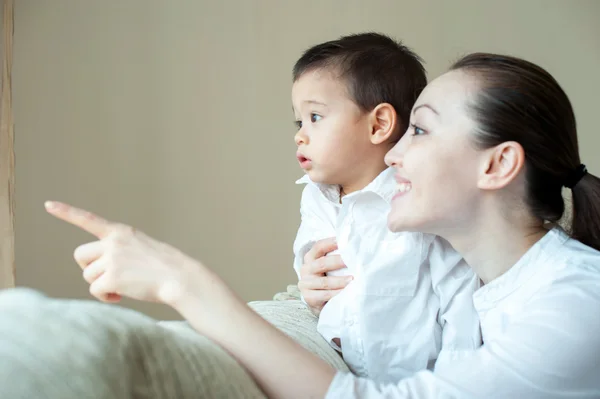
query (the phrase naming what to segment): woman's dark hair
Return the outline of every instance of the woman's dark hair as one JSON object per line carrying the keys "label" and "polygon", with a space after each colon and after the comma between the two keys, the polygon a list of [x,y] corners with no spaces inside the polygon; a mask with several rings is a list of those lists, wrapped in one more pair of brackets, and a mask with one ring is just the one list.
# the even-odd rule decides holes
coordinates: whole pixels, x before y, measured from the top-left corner
{"label": "woman's dark hair", "polygon": [[478,125],[475,137],[476,145],[481,148],[490,148],[507,141],[516,141],[523,147],[526,158],[525,168],[527,189],[526,202],[533,214],[544,221],[557,222],[563,215],[565,207],[562,191],[563,186],[572,186],[573,210],[570,232],[573,237],[587,245],[600,250],[600,179],[584,171],[579,155],[575,116],[569,98],[555,79],[544,69],[530,62],[512,56],[484,53],[474,53],[461,58],[450,69],[474,74],[478,84],[478,89],[468,107],[474,120]]}

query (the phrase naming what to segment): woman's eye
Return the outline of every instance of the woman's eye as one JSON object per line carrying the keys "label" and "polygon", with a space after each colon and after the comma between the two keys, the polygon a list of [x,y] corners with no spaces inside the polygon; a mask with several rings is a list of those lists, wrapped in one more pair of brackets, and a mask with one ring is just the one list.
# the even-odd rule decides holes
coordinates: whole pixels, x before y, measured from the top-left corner
{"label": "woman's eye", "polygon": [[318,121],[323,118],[320,115],[313,113],[311,115],[311,122],[314,123]]}
{"label": "woman's eye", "polygon": [[297,120],[295,121],[294,122],[294,123],[298,130],[302,128],[302,122],[301,120]]}
{"label": "woman's eye", "polygon": [[426,131],[414,124],[412,124],[413,131],[413,135],[417,136],[418,135],[422,135],[426,133]]}

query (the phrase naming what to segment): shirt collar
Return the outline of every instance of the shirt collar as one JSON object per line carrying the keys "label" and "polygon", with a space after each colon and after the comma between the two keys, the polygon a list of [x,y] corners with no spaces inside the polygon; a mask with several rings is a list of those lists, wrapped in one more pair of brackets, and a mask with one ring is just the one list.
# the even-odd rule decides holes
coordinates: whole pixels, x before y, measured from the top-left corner
{"label": "shirt collar", "polygon": [[473,298],[476,306],[479,310],[494,307],[496,303],[508,296],[532,278],[546,264],[546,260],[554,256],[556,251],[570,238],[560,227],[555,227],[550,230],[539,240],[518,260],[516,264],[503,274],[476,291]]}
{"label": "shirt collar", "polygon": [[[368,192],[376,194],[383,199],[389,204],[396,190],[396,183],[394,177],[394,168],[390,167],[381,172],[377,177],[361,190],[348,194],[343,198],[348,198]],[[326,199],[336,204],[340,204],[339,185],[332,185],[313,182],[306,173],[304,176],[296,181],[296,184],[311,184],[319,188],[319,189]]]}

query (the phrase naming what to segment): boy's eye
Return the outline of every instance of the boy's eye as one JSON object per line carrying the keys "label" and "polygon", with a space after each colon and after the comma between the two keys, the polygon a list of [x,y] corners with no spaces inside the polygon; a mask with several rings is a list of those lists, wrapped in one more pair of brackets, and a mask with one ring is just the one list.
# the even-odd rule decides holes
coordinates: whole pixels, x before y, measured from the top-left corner
{"label": "boy's eye", "polygon": [[[311,113],[310,116],[311,123],[313,123],[317,122],[322,119],[322,116],[319,115],[314,113]],[[293,122],[296,125],[297,129],[301,129],[303,127],[303,123],[302,120],[297,120]]]}

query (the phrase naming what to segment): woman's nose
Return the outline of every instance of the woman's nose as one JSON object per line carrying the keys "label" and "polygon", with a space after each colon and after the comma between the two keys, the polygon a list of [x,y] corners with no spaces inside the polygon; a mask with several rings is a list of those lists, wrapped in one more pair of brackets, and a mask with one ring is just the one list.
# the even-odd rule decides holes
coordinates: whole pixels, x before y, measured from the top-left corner
{"label": "woman's nose", "polygon": [[402,163],[403,157],[401,150],[401,140],[391,149],[390,149],[386,155],[385,154],[384,160],[387,165],[391,167],[402,167]]}

